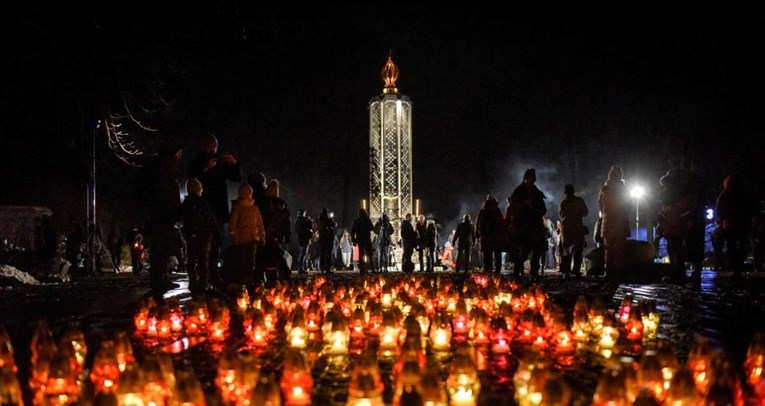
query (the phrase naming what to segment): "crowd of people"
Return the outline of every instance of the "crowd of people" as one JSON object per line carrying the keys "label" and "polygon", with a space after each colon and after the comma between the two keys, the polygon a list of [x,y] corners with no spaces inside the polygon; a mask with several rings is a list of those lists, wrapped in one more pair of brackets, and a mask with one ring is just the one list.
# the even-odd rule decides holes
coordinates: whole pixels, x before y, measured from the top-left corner
{"label": "crowd of people", "polygon": [[[191,292],[203,292],[232,282],[249,286],[290,278],[293,268],[301,275],[313,270],[330,275],[336,269],[357,270],[361,273],[397,271],[433,273],[437,267],[458,272],[470,272],[480,268],[483,272],[499,274],[503,269],[510,269],[513,276],[537,278],[547,269],[557,269],[564,278],[581,278],[588,236],[592,234],[597,248],[603,253],[602,261],[606,276],[620,275],[628,269],[631,203],[621,167],[613,165],[599,193],[596,218],[586,220],[592,213],[572,183],[565,186],[557,214],[548,212],[545,194],[536,186],[536,170],[526,169],[521,182],[512,192],[503,211],[496,197],[487,194],[475,218],[466,213],[446,240],[440,243],[436,220],[407,212],[396,228],[385,213],[374,219],[362,208],[349,227],[339,227],[332,212],[324,207],[314,221],[305,209],[297,210],[293,221],[288,204],[280,197],[279,181],[254,172],[243,181],[239,163],[231,152],[218,153],[218,139],[210,133],[200,138],[200,149],[186,169],[186,195],[182,200],[179,192],[180,164],[184,148],[174,143],[165,143],[152,163],[146,169],[150,192],[148,220],[142,233],[133,227],[126,240],[115,226],[108,238],[112,262],[120,264],[122,251],[114,247],[129,245],[134,274],[142,273],[145,245],[150,253],[148,270],[153,291],[164,292],[172,285],[169,278],[171,257],[182,258],[180,266],[188,273]],[[683,281],[689,263],[694,281],[699,279],[705,259],[706,205],[702,179],[696,174],[674,167],[659,180],[660,190],[656,200],[655,227],[657,238],[665,240],[673,281]],[[732,175],[725,178],[716,201],[716,230],[712,237],[716,266],[732,270],[735,278],[740,278],[749,248],[753,254],[755,270],[761,270],[765,259],[765,205],[758,211],[740,189],[739,179]],[[227,182],[240,182],[237,199],[229,201]],[[297,245],[296,260],[286,250],[294,234]],[[585,224],[594,224],[594,234]],[[75,260],[75,251],[66,253]]]}

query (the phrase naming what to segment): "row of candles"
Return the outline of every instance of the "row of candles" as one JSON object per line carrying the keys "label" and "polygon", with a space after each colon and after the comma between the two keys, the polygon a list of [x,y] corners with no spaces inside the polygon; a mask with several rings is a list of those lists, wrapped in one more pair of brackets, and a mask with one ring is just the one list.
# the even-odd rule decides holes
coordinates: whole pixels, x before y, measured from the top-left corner
{"label": "row of candles", "polygon": [[[232,347],[222,353],[215,383],[224,404],[310,404],[313,385],[312,362],[320,355],[355,364],[348,392],[348,405],[382,404],[383,385],[377,362],[394,361],[394,405],[415,394],[433,404],[476,405],[480,391],[479,371],[487,369],[486,358],[516,355],[522,360],[515,374],[515,394],[518,404],[548,404],[567,395],[566,386],[553,359],[570,359],[584,350],[596,349],[608,357],[618,342],[632,344],[655,341],[659,318],[653,302],[636,302],[627,295],[615,314],[608,313],[602,301],[579,298],[574,307],[572,324],[568,327],[561,309],[549,301],[539,286],[524,287],[503,279],[475,275],[459,285],[452,280],[414,276],[384,278],[376,275],[348,284],[329,282],[323,277],[257,290],[251,294],[243,288],[231,309],[241,315],[247,349]],[[38,324],[32,340],[32,373],[28,384],[37,404],[75,404],[82,393],[83,374],[98,395],[114,397],[119,405],[204,404],[204,394],[194,374],[174,375],[169,359],[161,354],[148,354],[139,365],[134,358],[129,337],[123,331],[101,343],[89,374],[83,369],[87,349],[82,332],[72,326],[56,341],[45,323]],[[730,361],[702,339],[688,356],[688,364],[680,367],[670,346],[665,344],[641,353],[639,362],[619,356],[610,358],[594,396],[593,404],[629,404],[643,396],[668,404],[692,404],[685,401],[721,392],[712,388],[725,387],[737,399],[743,398],[742,386],[732,377]],[[136,338],[148,344],[172,342],[184,337],[202,337],[221,344],[231,337],[231,311],[225,301],[191,301],[185,308],[173,299],[160,306],[150,300],[141,304],[134,318]],[[764,400],[762,373],[765,339],[758,335],[751,343],[745,366],[749,388]],[[267,347],[284,353],[284,365],[279,378],[263,373],[254,354]],[[16,371],[10,340],[6,333],[0,334],[0,368],[3,382],[14,382]],[[426,365],[426,352],[454,354],[445,386]],[[18,385],[6,384],[0,396],[13,397]]]}
{"label": "row of candles", "polygon": [[[419,326],[423,342],[435,351],[449,351],[453,336],[463,337],[475,345],[490,344],[493,353],[509,353],[513,341],[531,345],[533,349],[565,353],[573,352],[577,345],[596,343],[600,349],[613,349],[621,336],[633,343],[656,341],[660,316],[654,302],[646,300],[636,303],[629,294],[625,297],[615,318],[607,311],[603,302],[598,297],[590,304],[584,296],[578,298],[573,314],[573,322],[569,328],[562,310],[548,301],[540,287],[535,286],[525,289],[508,281],[475,275],[461,289],[449,280],[431,283],[417,278],[389,281],[380,278],[368,280],[361,286],[336,286],[320,278],[293,286],[280,286],[256,291],[252,297],[244,288],[236,299],[235,311],[243,315],[245,333],[254,347],[266,347],[280,320],[284,321],[289,347],[304,349],[317,333],[333,344],[328,351],[334,354],[348,353],[351,339],[372,338],[380,340],[380,356],[395,356],[405,336],[404,321],[409,315]],[[149,300],[141,305],[134,318],[136,333],[148,339],[171,341],[179,337],[204,335],[213,342],[224,342],[229,335],[230,311],[226,303],[218,299],[202,302],[191,302],[184,311],[176,300],[159,307]]]}

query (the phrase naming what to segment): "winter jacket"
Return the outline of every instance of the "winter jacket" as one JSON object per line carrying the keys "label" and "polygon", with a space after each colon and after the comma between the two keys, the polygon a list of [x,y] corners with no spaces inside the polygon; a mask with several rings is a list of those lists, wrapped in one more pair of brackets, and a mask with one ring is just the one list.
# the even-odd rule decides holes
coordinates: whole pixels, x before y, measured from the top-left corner
{"label": "winter jacket", "polygon": [[435,223],[436,222],[432,220],[428,220],[426,228],[425,236],[423,244],[423,247],[428,248],[434,250],[437,245],[438,235]]}
{"label": "winter jacket", "polygon": [[563,199],[560,204],[559,213],[561,221],[559,246],[561,255],[570,255],[576,252],[581,252],[585,246],[585,235],[588,233],[583,224],[583,217],[588,216],[588,208],[584,200],[578,196],[571,196]]}
{"label": "winter jacket", "polygon": [[220,235],[218,224],[212,211],[208,203],[202,197],[191,194],[186,196],[181,206],[183,226],[183,233],[186,238],[193,237],[208,238]]}
{"label": "winter jacket", "polygon": [[299,246],[307,246],[313,234],[313,223],[309,217],[303,216],[299,216],[295,222],[295,230],[296,236]]}
{"label": "winter jacket", "polygon": [[261,244],[265,242],[266,234],[265,229],[260,212],[252,199],[246,200],[238,199],[232,210],[230,217],[230,227],[232,239],[235,244],[242,244],[254,242]]}
{"label": "winter jacket", "polygon": [[289,242],[291,235],[291,221],[290,214],[285,201],[279,197],[273,196],[268,196],[264,198],[262,206],[258,206],[261,214],[266,232],[266,243],[278,245]]}
{"label": "winter jacket", "polygon": [[229,164],[219,158],[215,166],[205,171],[204,169],[211,157],[201,151],[189,164],[187,172],[188,177],[195,177],[202,183],[204,192],[202,196],[209,204],[219,223],[222,224],[229,220],[228,197],[227,181],[238,182],[242,180],[239,164]]}
{"label": "winter jacket", "polygon": [[414,228],[411,222],[412,221],[402,220],[400,232],[400,235],[403,247],[408,248],[414,248],[417,244],[417,233]]}
{"label": "winter jacket", "polygon": [[456,229],[454,236],[452,240],[452,244],[458,244],[460,248],[470,248],[473,246],[475,238],[475,233],[474,228],[472,222],[462,221],[464,222],[459,223]]}
{"label": "winter jacket", "polygon": [[390,222],[386,219],[381,219],[376,222],[374,226],[374,231],[377,236],[376,242],[378,246],[389,246],[391,243],[391,237],[394,231],[392,226]]}
{"label": "winter jacket", "polygon": [[371,233],[374,228],[370,218],[363,216],[355,219],[352,225],[351,234],[351,239],[354,244],[358,244],[364,246],[371,246]]}
{"label": "winter jacket", "polygon": [[541,244],[546,246],[546,234],[547,230],[543,221],[543,217],[546,213],[545,196],[535,185],[529,185],[522,183],[513,192],[509,200],[510,203],[508,209],[510,216],[509,220],[514,230],[513,240],[522,244]]}
{"label": "winter jacket", "polygon": [[319,242],[325,244],[329,244],[333,242],[335,237],[334,235],[334,231],[337,225],[335,221],[330,218],[326,216],[320,216],[317,222],[317,230],[319,233]]}
{"label": "winter jacket", "polygon": [[479,242],[479,247],[482,252],[497,251],[503,249],[503,234],[505,230],[502,214],[498,206],[498,201],[493,197],[486,198],[481,209],[476,217],[475,230],[475,235]]}

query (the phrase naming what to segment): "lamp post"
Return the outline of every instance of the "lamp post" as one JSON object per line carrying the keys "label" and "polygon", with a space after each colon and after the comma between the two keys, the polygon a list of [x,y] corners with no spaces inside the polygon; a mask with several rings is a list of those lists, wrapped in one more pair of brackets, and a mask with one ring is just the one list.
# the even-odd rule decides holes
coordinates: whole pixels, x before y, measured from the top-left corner
{"label": "lamp post", "polygon": [[639,202],[645,192],[643,187],[639,185],[634,185],[630,191],[630,195],[635,199],[636,203],[636,230],[635,239],[638,240],[639,238]]}

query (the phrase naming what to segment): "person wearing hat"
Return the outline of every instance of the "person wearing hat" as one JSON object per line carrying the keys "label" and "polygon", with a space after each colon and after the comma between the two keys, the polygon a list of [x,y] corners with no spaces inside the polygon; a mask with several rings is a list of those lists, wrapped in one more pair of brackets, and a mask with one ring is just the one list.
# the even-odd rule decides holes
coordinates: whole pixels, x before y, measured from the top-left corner
{"label": "person wearing hat", "polygon": [[214,214],[207,201],[202,198],[203,186],[199,180],[193,177],[187,180],[186,185],[187,195],[181,206],[183,226],[183,232],[187,246],[187,270],[189,277],[189,290],[194,293],[210,289],[208,273],[209,269],[208,264],[210,249],[213,237],[220,238],[219,227]]}
{"label": "person wearing hat", "polygon": [[514,190],[509,199],[508,212],[510,216],[509,220],[514,230],[514,236],[510,239],[515,243],[512,248],[514,261],[513,270],[515,276],[522,276],[524,272],[524,263],[531,253],[530,274],[533,279],[539,277],[539,271],[541,264],[541,257],[547,248],[546,228],[543,216],[547,213],[545,201],[545,195],[535,186],[536,178],[535,169],[529,168],[524,173],[522,183]]}
{"label": "person wearing hat", "polygon": [[575,190],[573,184],[567,184],[564,188],[565,197],[561,202],[559,207],[560,227],[560,240],[557,248],[561,257],[560,266],[560,271],[566,279],[572,273],[576,277],[581,277],[582,253],[585,245],[585,236],[588,232],[583,224],[583,217],[588,216],[588,208],[584,200],[580,197],[575,195]]}
{"label": "person wearing hat", "polygon": [[599,194],[598,203],[602,219],[602,236],[605,249],[605,265],[607,276],[613,277],[624,271],[626,265],[627,247],[627,240],[630,234],[629,217],[629,195],[623,179],[623,172],[620,166],[614,165],[609,170],[607,179]]}

